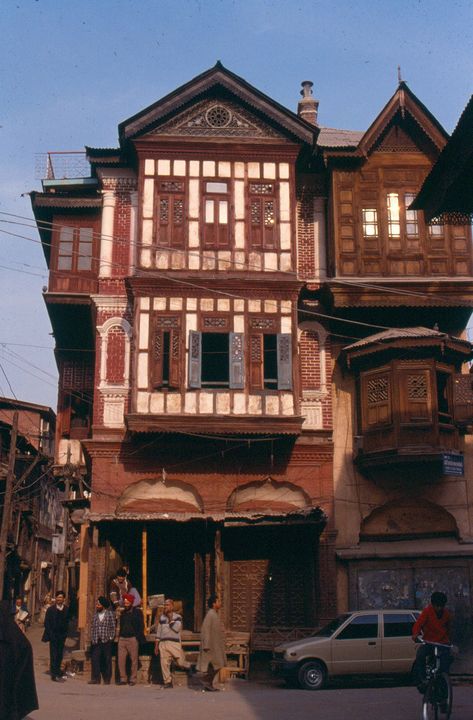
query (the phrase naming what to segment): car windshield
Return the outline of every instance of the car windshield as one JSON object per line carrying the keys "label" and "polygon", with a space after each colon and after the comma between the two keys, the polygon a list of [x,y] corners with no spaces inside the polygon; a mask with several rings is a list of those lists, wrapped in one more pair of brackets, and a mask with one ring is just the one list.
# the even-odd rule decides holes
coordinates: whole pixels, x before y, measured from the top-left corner
{"label": "car windshield", "polygon": [[339,616],[333,620],[316,632],[313,636],[316,637],[329,637],[346,621],[350,614],[344,614]]}

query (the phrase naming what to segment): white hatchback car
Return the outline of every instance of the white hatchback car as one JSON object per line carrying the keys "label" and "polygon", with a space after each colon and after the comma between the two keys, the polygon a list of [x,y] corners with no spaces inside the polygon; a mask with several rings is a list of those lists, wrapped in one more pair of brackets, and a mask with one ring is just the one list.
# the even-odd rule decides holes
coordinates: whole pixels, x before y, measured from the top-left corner
{"label": "white hatchback car", "polygon": [[420,613],[416,610],[401,610],[382,609],[378,610],[356,611],[339,616],[312,636],[303,639],[279,645],[274,649],[271,669],[274,674],[283,677],[290,682],[296,681],[304,689],[317,690],[322,688],[329,677],[345,675],[390,675],[410,673],[414,662],[417,648],[411,637],[412,627]]}

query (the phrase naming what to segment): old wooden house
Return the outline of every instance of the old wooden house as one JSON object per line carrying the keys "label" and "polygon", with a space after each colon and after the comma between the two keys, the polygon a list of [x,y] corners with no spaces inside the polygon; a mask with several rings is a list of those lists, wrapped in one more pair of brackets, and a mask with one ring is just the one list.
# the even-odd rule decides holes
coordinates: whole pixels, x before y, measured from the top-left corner
{"label": "old wooden house", "polygon": [[446,478],[441,460],[461,458],[464,424],[454,412],[455,383],[472,348],[462,335],[472,306],[471,237],[468,225],[428,225],[410,205],[448,137],[439,124],[403,82],[365,133],[321,128],[311,82],[304,82],[296,115],[219,64],[120,124],[118,148],[85,147],[89,170],[84,177],[55,177],[53,158],[41,192],[32,193],[32,202],[51,276],[44,297],[56,336],[59,372],[58,445],[86,469],[92,504],[82,515],[81,623],[84,628],[96,594],[102,594],[118,565],[127,562],[148,614],[148,596],[165,593],[182,601],[186,627],[199,631],[206,595],[215,588],[223,597],[223,618],[229,630],[251,632],[254,649],[317,626],[348,606],[421,602],[422,568],[431,575],[442,551],[469,583],[469,566],[457,540],[470,538],[466,477]]}

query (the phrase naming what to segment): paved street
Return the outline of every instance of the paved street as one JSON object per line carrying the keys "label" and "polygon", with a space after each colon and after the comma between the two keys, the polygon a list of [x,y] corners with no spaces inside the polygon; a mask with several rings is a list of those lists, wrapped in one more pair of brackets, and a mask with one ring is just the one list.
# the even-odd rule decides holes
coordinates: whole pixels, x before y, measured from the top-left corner
{"label": "paved street", "polygon": [[[353,688],[337,688],[316,692],[292,690],[243,682],[233,683],[220,693],[209,694],[184,688],[161,690],[155,686],[88,686],[83,679],[71,679],[60,685],[51,683],[46,675],[37,679],[41,709],[28,717],[32,720],[102,720],[106,718],[121,720],[161,717],[171,717],[175,720],[271,720],[286,718],[293,720],[305,720],[315,716],[320,720],[400,720],[419,720],[421,710],[420,697],[414,688],[407,687]],[[453,720],[471,720],[473,712],[473,687],[455,687]]]}
{"label": "paved street", "polygon": [[[233,681],[222,687],[222,692],[210,694],[185,687],[177,687],[172,690],[163,690],[158,686],[91,686],[87,684],[88,676],[78,675],[62,684],[51,683],[48,673],[48,645],[41,642],[42,628],[37,626],[30,629],[28,636],[33,645],[40,709],[28,716],[29,720],[139,720],[150,720],[156,717],[170,717],[174,720],[278,720],[287,718],[291,720],[307,720],[313,717],[319,720],[397,720],[421,720],[421,699],[415,688],[403,686],[396,687],[388,682],[366,682],[361,686],[354,683],[335,686],[320,692],[293,690],[261,682]],[[451,720],[470,720],[473,716],[473,685],[454,687],[454,709]]]}

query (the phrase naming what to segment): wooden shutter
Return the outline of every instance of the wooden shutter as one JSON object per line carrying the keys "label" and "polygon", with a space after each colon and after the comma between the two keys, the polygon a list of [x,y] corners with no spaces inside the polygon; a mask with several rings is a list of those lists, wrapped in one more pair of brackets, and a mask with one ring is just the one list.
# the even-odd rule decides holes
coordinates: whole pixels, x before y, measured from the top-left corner
{"label": "wooden shutter", "polygon": [[229,386],[233,389],[244,389],[244,337],[243,333],[235,333],[231,332],[229,335]]}
{"label": "wooden shutter", "polygon": [[453,397],[454,419],[457,424],[471,424],[473,421],[473,375],[469,374],[455,374],[453,377]]}
{"label": "wooden shutter", "polygon": [[201,375],[202,353],[202,336],[200,332],[193,331],[189,331],[189,345],[188,384],[190,388],[201,388]]}
{"label": "wooden shutter", "polygon": [[160,182],[157,204],[158,206],[158,230],[157,245],[167,247],[183,247],[185,238],[185,204],[184,183],[180,181],[169,180]]}
{"label": "wooden shutter", "polygon": [[376,426],[390,424],[392,423],[392,401],[391,378],[390,370],[385,369],[381,371],[372,371],[362,372],[360,376],[361,386],[362,430],[367,431]]}
{"label": "wooden shutter", "polygon": [[278,378],[278,390],[292,390],[292,334],[277,334],[277,356]]}
{"label": "wooden shutter", "polygon": [[151,353],[151,381],[153,388],[158,388],[162,386],[163,380],[163,349],[164,341],[163,332],[161,329],[155,328],[152,344]]}
{"label": "wooden shutter", "polygon": [[181,332],[177,329],[172,329],[170,332],[169,365],[169,387],[176,388],[180,388],[181,346]]}
{"label": "wooden shutter", "polygon": [[264,357],[263,334],[259,333],[250,335],[250,388],[253,390],[261,390],[264,386]]}
{"label": "wooden shutter", "polygon": [[424,367],[414,366],[408,369],[406,368],[399,369],[397,373],[397,383],[399,390],[400,419],[402,423],[433,422],[432,381],[432,371]]}

